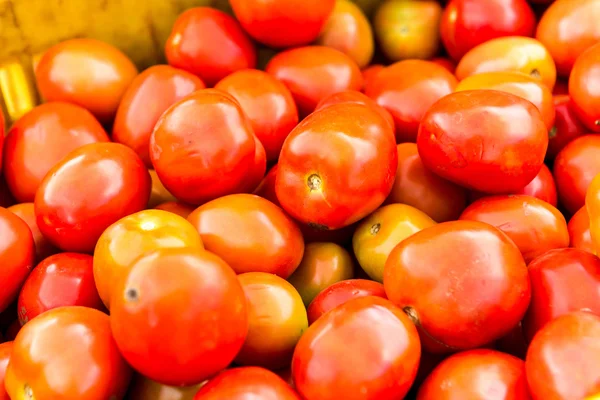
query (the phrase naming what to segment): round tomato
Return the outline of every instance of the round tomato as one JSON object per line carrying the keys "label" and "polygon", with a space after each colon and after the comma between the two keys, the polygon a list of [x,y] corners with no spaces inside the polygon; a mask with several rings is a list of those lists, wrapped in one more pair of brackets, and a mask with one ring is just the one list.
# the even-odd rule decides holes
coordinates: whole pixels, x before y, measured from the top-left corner
{"label": "round tomato", "polygon": [[9,341],[0,344],[0,400],[11,400],[7,393],[4,385],[5,381],[5,376],[7,367],[12,353],[13,347],[13,341]]}
{"label": "round tomato", "polygon": [[195,209],[194,207],[181,202],[175,201],[168,202],[162,203],[153,208],[160,210],[167,211],[173,213],[187,219],[187,218]]}
{"label": "round tomato", "polygon": [[557,207],[557,190],[552,173],[544,163],[539,172],[531,182],[522,189],[514,194],[521,194],[531,196],[546,202],[554,207]]}
{"label": "round tomato", "polygon": [[8,207],[7,209],[12,212],[24,221],[30,229],[33,237],[36,252],[35,259],[38,262],[53,254],[57,253],[59,250],[44,236],[42,234],[37,224],[34,208],[34,203],[21,203],[23,204],[18,204]]}
{"label": "round tomato", "polygon": [[389,124],[392,129],[394,129],[394,121],[390,113],[370,98],[361,92],[352,90],[347,90],[345,91],[337,92],[323,99],[317,106],[315,111],[316,111],[335,104],[346,103],[351,103],[360,104],[371,107],[379,113]]}
{"label": "round tomato", "polygon": [[597,66],[600,62],[600,42],[587,50],[578,57],[574,65],[569,78],[569,94],[571,97],[574,110],[582,122],[589,130],[597,133],[600,132],[600,99],[597,88],[600,84],[600,71]]}
{"label": "round tomato", "polygon": [[592,240],[590,230],[590,222],[585,205],[582,208],[573,215],[568,224],[568,229],[570,237],[570,247],[576,248],[590,253],[596,255],[596,250]]}
{"label": "round tomato", "polygon": [[203,384],[180,387],[176,386],[170,386],[159,383],[140,375],[135,375],[128,394],[130,400],[193,400],[195,395]]}
{"label": "round tomato", "polygon": [[586,133],[588,131],[579,120],[574,111],[571,102],[570,96],[566,95],[554,95],[555,117],[555,122],[553,128],[549,130],[549,143],[546,155],[546,159],[554,160],[558,153],[569,143],[578,137]]}

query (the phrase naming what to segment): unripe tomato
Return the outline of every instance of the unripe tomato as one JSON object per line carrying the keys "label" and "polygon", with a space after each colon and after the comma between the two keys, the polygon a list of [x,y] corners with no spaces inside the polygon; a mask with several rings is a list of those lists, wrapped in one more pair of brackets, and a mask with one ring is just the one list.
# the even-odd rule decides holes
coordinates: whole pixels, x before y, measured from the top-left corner
{"label": "unripe tomato", "polygon": [[592,254],[596,255],[596,249],[592,241],[590,230],[590,222],[587,210],[585,206],[584,206],[572,216],[568,224],[568,228],[570,237],[570,247],[583,250]]}
{"label": "unripe tomato", "polygon": [[554,95],[555,117],[554,127],[549,132],[549,146],[545,157],[550,160],[554,160],[558,153],[569,143],[578,137],[588,132],[587,130],[579,120],[574,111],[570,96],[566,95]]}
{"label": "unripe tomato", "polygon": [[35,261],[39,262],[55,253],[59,252],[59,249],[54,246],[41,232],[38,226],[34,209],[34,202],[29,203],[23,203],[14,205],[7,208],[7,210],[11,211],[25,222],[31,230],[35,246]]}
{"label": "unripe tomato", "polygon": [[128,394],[130,400],[193,400],[195,395],[203,384],[180,387],[178,386],[170,386],[159,383],[140,375],[135,375]]}
{"label": "unripe tomato", "polygon": [[11,355],[13,347],[13,341],[8,341],[0,344],[0,400],[11,400],[5,388],[5,377],[6,371]]}
{"label": "unripe tomato", "polygon": [[[591,131],[596,133],[600,132],[600,98],[598,95],[597,89],[600,84],[600,72],[597,67],[600,62],[600,38],[599,43],[591,47],[580,55],[575,62],[569,78],[569,91],[574,109],[581,122]],[[600,15],[600,6],[598,15]]]}

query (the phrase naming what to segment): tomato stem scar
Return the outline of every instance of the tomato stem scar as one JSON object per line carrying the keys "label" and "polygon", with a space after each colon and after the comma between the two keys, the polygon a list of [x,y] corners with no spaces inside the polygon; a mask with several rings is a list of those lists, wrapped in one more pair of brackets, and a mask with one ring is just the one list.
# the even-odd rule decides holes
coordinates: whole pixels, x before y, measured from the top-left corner
{"label": "tomato stem scar", "polygon": [[316,174],[311,174],[308,178],[307,180],[307,184],[310,190],[313,191],[320,190],[322,185],[322,180],[320,176]]}
{"label": "tomato stem scar", "polygon": [[538,69],[533,69],[530,73],[531,76],[535,78],[540,78],[541,76],[541,75]]}
{"label": "tomato stem scar", "polygon": [[381,224],[379,223],[375,223],[377,224],[372,225],[370,229],[370,233],[373,235],[375,235],[379,232]]}
{"label": "tomato stem scar", "polygon": [[127,301],[134,302],[138,300],[139,298],[139,294],[136,288],[130,288],[126,290],[125,295]]}

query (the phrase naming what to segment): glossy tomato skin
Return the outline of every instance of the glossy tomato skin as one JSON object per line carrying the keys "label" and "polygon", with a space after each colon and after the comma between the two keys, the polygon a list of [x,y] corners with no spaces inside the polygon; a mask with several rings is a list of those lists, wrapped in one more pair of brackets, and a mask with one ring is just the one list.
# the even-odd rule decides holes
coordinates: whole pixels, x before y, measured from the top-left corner
{"label": "glossy tomato skin", "polygon": [[136,375],[133,380],[128,393],[128,399],[133,400],[193,400],[195,395],[203,384],[180,387],[164,385],[144,377],[140,375]]}
{"label": "glossy tomato skin", "polygon": [[108,135],[100,124],[89,111],[77,105],[63,102],[51,102],[37,106],[14,123],[6,137],[4,147],[4,175],[11,192],[19,202],[33,202],[37,190],[48,171],[58,163],[70,152],[86,144],[109,141]]}
{"label": "glossy tomato skin", "polygon": [[363,90],[364,92],[364,87],[366,87],[370,81],[376,77],[378,73],[382,71],[385,67],[384,65],[378,64],[371,64],[371,65],[365,68],[360,72],[362,72],[363,80]]}
{"label": "glossy tomato skin", "polygon": [[175,214],[187,219],[187,218],[195,209],[194,207],[184,203],[176,201],[171,201],[162,203],[153,208],[160,210],[167,211]]}
{"label": "glossy tomato skin", "polygon": [[11,355],[13,347],[13,341],[8,341],[0,344],[0,400],[10,400],[5,388],[5,375],[6,371]]}
{"label": "glossy tomato skin", "polygon": [[496,0],[481,2],[474,0],[451,0],[447,5],[442,16],[440,29],[442,41],[446,49],[453,59],[458,61],[470,50],[480,44],[499,37],[508,36],[533,36],[535,29],[536,19],[533,11],[526,0]]}
{"label": "glossy tomato skin", "polygon": [[251,193],[258,187],[265,175],[267,168],[267,158],[265,148],[255,134],[254,136],[255,152],[252,167],[247,173],[245,181],[241,186],[241,191],[244,193]]}
{"label": "glossy tomato skin", "polygon": [[415,141],[420,123],[427,110],[439,99],[453,92],[457,84],[456,78],[443,67],[430,61],[418,60],[404,60],[396,63],[382,70],[365,88],[365,93],[388,111],[394,119],[397,143]]}
{"label": "glossy tomato skin", "polygon": [[[115,398],[123,400],[131,375],[131,370],[119,352],[111,333],[109,316],[97,310],[85,307],[61,307],[46,312],[32,320],[23,327],[15,339],[13,351],[6,375],[6,389],[12,399],[25,399],[29,398],[65,400],[72,399],[90,400]],[[46,344],[40,348],[39,343]]]}
{"label": "glossy tomato skin", "polygon": [[33,201],[30,203],[26,203],[16,204],[7,208],[7,210],[11,211],[25,222],[31,230],[35,246],[35,261],[39,262],[55,253],[59,252],[59,249],[54,246],[47,238],[43,236],[37,224]]}
{"label": "glossy tomato skin", "polygon": [[549,143],[546,158],[553,161],[557,155],[568,143],[587,132],[587,130],[579,120],[574,111],[569,94],[554,95],[554,103],[556,115],[554,126],[549,132]]}
{"label": "glossy tomato skin", "polygon": [[93,251],[96,242],[106,228],[121,218],[145,208],[148,202],[151,186],[151,181],[148,171],[142,161],[133,150],[123,145],[115,143],[94,143],[82,147],[68,154],[63,160],[53,167],[43,180],[37,192],[34,204],[39,229],[53,244],[65,251],[89,253]]}
{"label": "glossy tomato skin", "polygon": [[[523,317],[530,300],[530,285],[526,265],[518,248],[507,236],[493,226],[477,221],[454,221],[439,224],[416,233],[396,246],[385,264],[384,285],[387,296],[392,302],[409,313],[420,329],[422,337],[428,338],[423,344],[426,351],[437,352],[475,348],[486,345],[508,333]],[[439,306],[431,308],[431,303]],[[428,264],[427,270],[421,267]]]}
{"label": "glossy tomato skin", "polygon": [[360,104],[371,107],[379,113],[388,123],[394,130],[394,121],[391,115],[387,110],[380,106],[373,100],[361,92],[353,90],[347,90],[345,91],[335,93],[321,100],[317,106],[315,111],[316,111],[335,104],[346,103],[353,103]]}
{"label": "glossy tomato skin", "polygon": [[165,52],[169,65],[187,71],[200,77],[208,86],[212,86],[226,76],[236,71],[256,66],[257,59],[255,46],[235,19],[226,13],[210,7],[196,7],[183,12],[176,20],[165,46]]}
{"label": "glossy tomato skin", "polygon": [[597,66],[600,61],[600,42],[587,50],[578,57],[569,76],[569,91],[574,109],[581,122],[585,125],[588,130],[596,133],[600,132],[600,101],[598,95],[598,90],[600,86],[600,73]]}
{"label": "glossy tomato skin", "polygon": [[304,117],[313,112],[320,101],[327,96],[345,90],[361,90],[363,83],[362,73],[355,61],[345,54],[338,50],[323,46],[305,46],[284,51],[273,57],[266,67],[265,71],[284,83],[292,94],[298,107],[300,117]]}
{"label": "glossy tomato skin", "polygon": [[[319,400],[339,399],[388,400],[403,398],[415,379],[421,353],[419,337],[415,327],[404,313],[389,301],[375,296],[369,296],[351,300],[325,314],[309,327],[298,343],[292,363],[292,371],[296,388],[304,398]],[[326,374],[318,371],[329,371]]]}
{"label": "glossy tomato skin", "polygon": [[557,208],[557,190],[552,173],[548,167],[544,164],[543,164],[539,172],[533,180],[522,189],[514,194],[519,194],[531,196],[544,201]]}
{"label": "glossy tomato skin", "polygon": [[585,206],[584,206],[574,214],[569,221],[568,227],[570,238],[570,247],[583,250],[592,254],[596,255],[596,249],[592,241],[590,230],[590,222],[587,211]]}
{"label": "glossy tomato skin", "polygon": [[390,193],[397,166],[397,154],[392,129],[376,110],[360,104],[342,103],[323,108],[303,120],[292,132],[284,144],[278,164],[276,180],[276,191],[277,197],[284,210],[294,218],[304,223],[320,227],[324,230],[337,229],[350,225],[376,209]]}
{"label": "glossy tomato skin", "polygon": [[[248,172],[253,171],[256,149],[255,140],[249,120],[245,116],[239,104],[231,95],[217,89],[206,89],[197,91],[169,108],[158,121],[150,139],[150,159],[162,183],[178,200],[191,204],[200,204],[227,194],[243,191]],[[197,115],[204,115],[202,119],[198,120]],[[211,145],[207,147],[209,137]]]}
{"label": "glossy tomato skin", "polygon": [[152,184],[150,197],[148,203],[148,208],[152,208],[161,203],[169,201],[176,201],[176,198],[165,188],[157,174],[155,170],[149,169],[148,171],[150,175]]}
{"label": "glossy tomato skin", "polygon": [[107,43],[98,40],[86,38],[78,38],[64,41],[53,46],[44,52],[35,69],[37,85],[41,95],[47,102],[58,101],[63,101],[80,105],[88,110],[103,123],[109,123],[114,117],[122,97],[127,88],[138,73],[137,69],[130,59],[118,49]]}
{"label": "glossy tomato skin", "polygon": [[145,70],[136,77],[126,91],[119,105],[114,122],[112,133],[113,140],[128,146],[135,150],[148,168],[152,167],[149,154],[149,138],[159,118],[170,106],[196,90],[203,89],[205,85],[200,78],[186,71],[166,65],[155,65]]}
{"label": "glossy tomato skin", "polygon": [[426,167],[442,177],[467,188],[489,193],[508,193],[520,190],[530,182],[538,173],[543,163],[548,143],[548,134],[539,112],[533,104],[512,94],[490,90],[476,90],[454,93],[442,99],[429,109],[420,126],[417,142],[420,157]]}

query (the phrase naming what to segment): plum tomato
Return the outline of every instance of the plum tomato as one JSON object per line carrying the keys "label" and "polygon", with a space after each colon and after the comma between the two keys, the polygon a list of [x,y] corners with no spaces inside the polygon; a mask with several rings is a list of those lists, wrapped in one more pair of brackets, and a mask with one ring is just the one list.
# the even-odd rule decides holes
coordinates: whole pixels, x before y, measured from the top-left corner
{"label": "plum tomato", "polygon": [[[250,122],[235,99],[227,93],[216,89],[204,89],[195,92],[172,106],[160,118],[150,138],[150,158],[161,182],[177,199],[190,204],[200,204],[227,194],[243,191],[248,174],[254,171],[256,148],[255,139]],[[201,120],[196,117],[203,114]]]}
{"label": "plum tomato", "polygon": [[195,395],[203,384],[190,385],[182,387],[165,385],[154,381],[141,375],[137,375],[133,378],[128,395],[128,400],[193,400]]}
{"label": "plum tomato", "polygon": [[286,139],[279,159],[276,180],[276,195],[283,209],[295,219],[323,230],[338,229],[352,224],[369,214],[382,204],[391,191],[397,167],[397,154],[393,132],[389,124],[375,109],[361,104],[342,103],[326,107],[312,114],[301,122]]}
{"label": "plum tomato", "polygon": [[590,230],[590,222],[586,207],[584,206],[573,215],[568,223],[568,229],[570,237],[570,247],[571,247],[585,251],[595,255],[596,253],[596,249],[592,241]]}
{"label": "plum tomato", "polygon": [[392,400],[404,398],[415,378],[420,360],[421,348],[417,331],[407,316],[398,308],[386,299],[374,296],[352,299],[325,314],[309,327],[298,343],[292,362],[292,372],[296,388],[303,397],[312,400],[332,400],[336,399],[355,400]]}
{"label": "plum tomato", "polygon": [[237,21],[231,16],[219,10],[208,7],[195,7],[183,12],[177,19],[174,24],[165,46],[165,52],[168,63],[173,67],[187,71],[201,78],[208,86],[212,86],[220,80],[233,72],[248,68],[255,68],[257,61],[256,48]]}
{"label": "plum tomato", "polygon": [[152,184],[150,197],[148,203],[148,208],[153,208],[157,205],[169,201],[176,201],[177,199],[165,188],[157,174],[155,170],[149,168],[149,172],[151,179]]}
{"label": "plum tomato", "polygon": [[255,190],[253,194],[254,194],[268,200],[274,204],[280,207],[280,204],[275,192],[276,173],[277,173],[278,166],[276,163],[268,172]]}
{"label": "plum tomato", "polygon": [[186,204],[178,201],[170,201],[168,202],[162,203],[153,208],[157,209],[170,212],[180,216],[186,219],[195,209],[195,207]]}
{"label": "plum tomato", "polygon": [[389,124],[392,129],[394,129],[394,121],[390,113],[385,109],[379,105],[372,99],[361,92],[353,90],[348,90],[344,91],[338,92],[327,97],[320,101],[315,110],[316,111],[335,104],[346,103],[351,103],[360,104],[371,107],[379,113]]}
{"label": "plum tomato", "polygon": [[557,207],[557,190],[552,173],[544,163],[539,172],[533,180],[522,189],[513,194],[521,194],[531,196],[546,202],[554,207]]}
{"label": "plum tomato", "polygon": [[26,203],[16,204],[7,208],[7,210],[11,211],[25,222],[30,228],[33,238],[36,252],[35,258],[36,262],[40,262],[47,257],[60,251],[44,236],[42,234],[37,224],[34,208],[34,202],[30,203]]}
{"label": "plum tomato", "polygon": [[92,143],[84,146],[70,153],[51,169],[42,181],[36,195],[34,205],[39,229],[53,244],[65,251],[88,253],[92,252],[98,239],[104,230],[122,217],[144,209],[148,203],[151,187],[151,178],[144,164],[134,151],[124,145],[116,143]]}
{"label": "plum tomato", "polygon": [[557,155],[568,143],[587,132],[587,130],[579,120],[574,111],[571,102],[570,96],[566,95],[554,95],[555,117],[554,127],[549,132],[549,143],[546,158],[553,161]]}
{"label": "plum tomato", "polygon": [[7,393],[4,385],[5,381],[5,377],[6,371],[11,355],[13,348],[13,341],[7,341],[9,342],[0,343],[0,400],[11,400]]}
{"label": "plum tomato", "polygon": [[244,292],[233,270],[221,259],[208,251],[186,248],[162,248],[139,258],[132,266],[127,274],[115,286],[111,301],[111,325],[113,334],[120,351],[131,366],[141,374],[160,383],[176,386],[184,386],[200,383],[229,365],[242,347],[248,331],[248,316]]}
{"label": "plum tomato", "polygon": [[387,297],[408,314],[420,330],[425,351],[438,352],[475,348],[488,344],[509,332],[523,317],[530,301],[530,285],[527,268],[519,249],[506,235],[496,228],[483,222],[463,220],[441,223],[416,233],[396,246],[386,262],[384,274],[384,285]]}
{"label": "plum tomato", "polygon": [[[579,56],[574,65],[569,78],[569,94],[571,98],[574,110],[582,123],[591,131],[598,133],[600,132],[600,71],[597,66],[600,62],[600,42],[591,47]],[[600,16],[600,7],[597,7],[599,11]]]}
{"label": "plum tomato", "polygon": [[53,167],[72,151],[86,144],[101,142],[108,142],[109,138],[102,126],[87,110],[77,105],[61,102],[52,102],[37,106],[16,121],[7,134],[4,145],[4,176],[12,194],[20,202],[30,202],[34,200],[36,192],[46,174]]}
{"label": "plum tomato", "polygon": [[144,162],[148,168],[152,168],[149,153],[149,142],[150,136],[159,118],[169,107],[194,91],[205,88],[204,83],[196,76],[186,71],[166,65],[155,65],[145,70],[136,77],[126,91],[118,107],[112,131],[112,137],[114,141],[126,145],[134,150]]}
{"label": "plum tomato", "polygon": [[388,111],[394,118],[396,139],[397,143],[406,142],[412,142],[416,140],[419,124],[428,109],[441,98],[453,92],[457,84],[456,78],[443,67],[430,61],[418,60],[406,60],[395,63],[379,72],[375,78],[365,87],[365,93]]}
{"label": "plum tomato", "polygon": [[76,104],[88,110],[103,123],[108,123],[113,120],[122,97],[129,86],[138,73],[137,69],[130,59],[117,48],[107,43],[98,40],[87,38],[77,38],[60,42],[44,52],[36,66],[35,71],[37,86],[42,97],[48,102],[57,101],[63,101]]}
{"label": "plum tomato", "polygon": [[109,399],[123,399],[131,377],[131,370],[119,352],[112,335],[109,316],[97,310],[85,307],[67,306],[50,310],[33,319],[22,328],[14,342],[13,352],[6,372],[5,383],[10,399],[73,399],[86,400]]}
{"label": "plum tomato", "polygon": [[508,193],[520,190],[535,178],[543,163],[548,143],[548,133],[537,108],[530,102],[512,94],[493,90],[475,90],[454,93],[443,98],[433,105],[425,115],[419,129],[417,144],[420,157],[426,167],[442,177],[467,188],[488,193]]}

